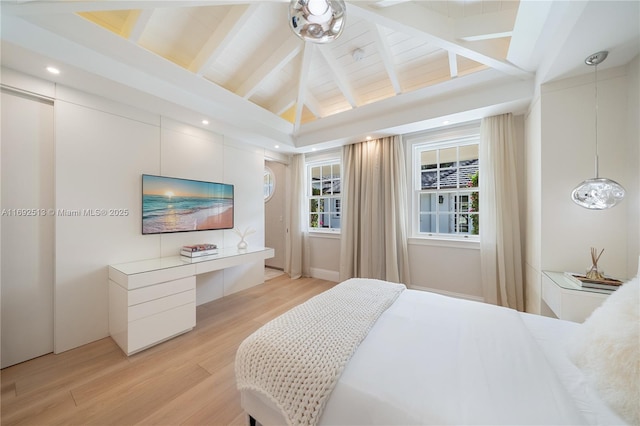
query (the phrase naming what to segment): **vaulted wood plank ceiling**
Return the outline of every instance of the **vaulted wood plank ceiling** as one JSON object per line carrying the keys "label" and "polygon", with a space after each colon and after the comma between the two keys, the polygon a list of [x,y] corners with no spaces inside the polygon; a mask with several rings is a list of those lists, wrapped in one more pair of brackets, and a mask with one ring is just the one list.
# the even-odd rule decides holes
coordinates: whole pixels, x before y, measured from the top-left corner
{"label": "vaulted wood plank ceiling", "polygon": [[[0,2],[2,23],[2,65],[115,100],[198,126],[205,117],[214,131],[267,148],[277,145],[286,152],[298,152],[358,141],[369,135],[376,136],[404,133],[508,111],[524,111],[533,98],[535,87],[542,82],[590,71],[583,66],[584,57],[600,49],[611,50],[606,67],[625,64],[638,53],[638,1],[612,1],[454,0],[442,1],[420,0],[348,0],[344,33],[333,43],[318,45],[300,40],[288,27],[288,1],[222,0],[4,0]],[[43,62],[58,64],[66,71],[54,78],[43,73]]]}
{"label": "vaulted wood plank ceiling", "polygon": [[[346,29],[338,40],[326,45],[306,44],[292,33],[286,24],[288,2],[222,3],[218,5],[174,7],[163,7],[159,1],[154,8],[119,10],[112,9],[84,11],[78,6],[78,15],[92,22],[293,123],[297,127],[305,123],[463,76],[491,67],[499,68],[503,72],[526,75],[505,61],[518,7],[518,1],[464,0],[417,2],[386,1],[349,3]],[[415,17],[408,33],[397,21],[397,10]]]}

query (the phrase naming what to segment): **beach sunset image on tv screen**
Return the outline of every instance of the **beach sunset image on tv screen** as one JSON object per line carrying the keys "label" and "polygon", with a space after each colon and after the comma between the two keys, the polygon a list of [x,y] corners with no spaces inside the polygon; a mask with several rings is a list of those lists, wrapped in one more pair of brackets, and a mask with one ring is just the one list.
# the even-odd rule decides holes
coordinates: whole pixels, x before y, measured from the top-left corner
{"label": "beach sunset image on tv screen", "polygon": [[224,229],[232,229],[234,224],[234,185],[151,175],[142,175],[142,234],[151,234]]}

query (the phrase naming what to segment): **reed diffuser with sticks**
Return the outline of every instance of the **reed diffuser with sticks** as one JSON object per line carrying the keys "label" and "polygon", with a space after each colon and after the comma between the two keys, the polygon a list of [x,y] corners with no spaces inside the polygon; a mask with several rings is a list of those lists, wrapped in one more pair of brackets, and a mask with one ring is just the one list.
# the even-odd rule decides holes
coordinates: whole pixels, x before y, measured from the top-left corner
{"label": "reed diffuser with sticks", "polygon": [[597,249],[592,247],[591,250],[591,255],[592,263],[591,267],[587,270],[586,274],[586,278],[593,280],[604,280],[605,278],[603,270],[598,267],[598,262],[604,250],[603,248],[598,255]]}

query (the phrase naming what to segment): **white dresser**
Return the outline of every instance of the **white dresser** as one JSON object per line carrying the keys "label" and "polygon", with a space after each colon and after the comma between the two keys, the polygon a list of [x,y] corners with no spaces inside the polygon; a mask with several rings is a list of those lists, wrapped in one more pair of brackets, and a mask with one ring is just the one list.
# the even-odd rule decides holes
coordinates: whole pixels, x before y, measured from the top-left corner
{"label": "white dresser", "polygon": [[240,251],[235,248],[220,249],[219,254],[191,260],[181,256],[176,256],[152,259],[109,266],[109,330],[112,337],[127,355],[132,354],[191,330],[196,324],[196,275],[273,257],[275,251],[271,248],[259,247]]}

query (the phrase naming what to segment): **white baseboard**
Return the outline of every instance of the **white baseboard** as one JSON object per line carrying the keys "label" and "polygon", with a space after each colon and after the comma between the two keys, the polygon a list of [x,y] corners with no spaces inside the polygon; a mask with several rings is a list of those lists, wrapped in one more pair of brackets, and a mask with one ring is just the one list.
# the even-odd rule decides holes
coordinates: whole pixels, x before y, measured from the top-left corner
{"label": "white baseboard", "polygon": [[429,288],[421,286],[411,286],[410,288],[423,291],[427,291],[443,295],[457,298],[469,300],[473,301],[484,302],[484,298],[479,296],[475,296],[466,294],[451,292],[445,290]]}
{"label": "white baseboard", "polygon": [[335,282],[339,282],[339,271],[335,271],[323,269],[315,268],[310,268],[311,277]]}

